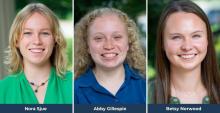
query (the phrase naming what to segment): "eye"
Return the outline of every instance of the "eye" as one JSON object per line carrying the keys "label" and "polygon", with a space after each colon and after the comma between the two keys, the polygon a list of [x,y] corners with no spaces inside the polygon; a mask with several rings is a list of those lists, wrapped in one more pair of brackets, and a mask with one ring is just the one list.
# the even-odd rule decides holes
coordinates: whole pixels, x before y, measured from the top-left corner
{"label": "eye", "polygon": [[41,34],[47,36],[51,34],[48,32],[41,32]]}
{"label": "eye", "polygon": [[94,40],[98,42],[102,41],[103,39],[103,37],[95,37]]}
{"label": "eye", "polygon": [[170,38],[173,40],[180,40],[181,38],[181,36],[174,36]]}
{"label": "eye", "polygon": [[23,35],[31,35],[33,33],[31,32],[24,32]]}
{"label": "eye", "polygon": [[121,39],[123,37],[121,36],[114,36],[114,39]]}
{"label": "eye", "polygon": [[194,38],[200,38],[202,36],[197,34],[192,36]]}

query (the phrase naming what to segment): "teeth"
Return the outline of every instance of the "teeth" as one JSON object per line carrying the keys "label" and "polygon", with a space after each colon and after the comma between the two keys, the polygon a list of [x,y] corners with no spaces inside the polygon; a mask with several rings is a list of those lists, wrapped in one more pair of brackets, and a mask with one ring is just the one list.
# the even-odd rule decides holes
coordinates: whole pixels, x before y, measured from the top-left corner
{"label": "teeth", "polygon": [[44,51],[44,49],[30,49],[31,52],[40,52]]}
{"label": "teeth", "polygon": [[110,57],[108,58],[116,56],[118,54],[114,54],[110,53],[112,54],[103,54],[104,57]]}
{"label": "teeth", "polygon": [[188,59],[192,58],[196,55],[194,54],[189,54],[187,55],[180,55],[181,58]]}

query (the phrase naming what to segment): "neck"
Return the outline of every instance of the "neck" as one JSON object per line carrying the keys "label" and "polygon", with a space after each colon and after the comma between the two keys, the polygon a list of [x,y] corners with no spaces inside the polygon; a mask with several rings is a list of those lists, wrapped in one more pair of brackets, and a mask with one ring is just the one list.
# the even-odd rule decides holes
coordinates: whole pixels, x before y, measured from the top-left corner
{"label": "neck", "polygon": [[95,67],[93,71],[95,74],[96,79],[100,85],[107,89],[110,92],[114,95],[116,95],[117,92],[123,83],[125,79],[125,75],[124,66],[122,65],[116,68],[112,69],[110,69],[106,70],[102,68],[100,68],[97,66]]}
{"label": "neck", "polygon": [[185,91],[195,91],[195,89],[199,88],[197,87],[203,86],[201,78],[201,68],[199,68],[191,70],[186,70],[188,71],[184,70],[184,71],[179,69],[179,70],[173,67],[173,69],[171,66],[171,80],[172,84],[176,87],[174,88]]}
{"label": "neck", "polygon": [[44,65],[39,66],[27,63],[24,63],[24,72],[26,76],[26,78],[30,81],[37,83],[41,83],[43,81],[47,80],[50,74],[50,72],[51,64],[49,63],[47,63]]}
{"label": "neck", "polygon": [[171,67],[171,95],[180,99],[181,103],[190,103],[194,104],[197,103],[202,103],[202,99],[207,95],[207,92],[202,82],[201,77],[201,68],[193,69],[195,70],[183,71],[179,70]]}
{"label": "neck", "polygon": [[102,68],[100,68],[97,66],[95,67],[93,71],[94,71],[96,79],[99,79],[97,80],[101,79],[103,81],[107,81],[105,82],[112,80],[120,80],[124,79],[125,74],[123,65],[120,66],[116,68],[107,70]]}

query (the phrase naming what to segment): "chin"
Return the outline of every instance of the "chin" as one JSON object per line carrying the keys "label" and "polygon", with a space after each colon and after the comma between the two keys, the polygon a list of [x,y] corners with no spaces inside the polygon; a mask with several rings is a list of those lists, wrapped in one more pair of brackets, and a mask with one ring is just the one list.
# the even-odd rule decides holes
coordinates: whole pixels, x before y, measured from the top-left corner
{"label": "chin", "polygon": [[35,60],[30,60],[30,63],[38,65],[41,65],[45,63],[45,61],[38,59],[33,59]]}
{"label": "chin", "polygon": [[186,65],[181,67],[183,68],[181,69],[188,70],[193,70],[198,68],[200,66],[191,65],[187,65],[189,66]]}
{"label": "chin", "polygon": [[101,66],[104,67],[107,69],[111,69],[116,68],[124,64],[115,64],[117,63],[108,64],[106,63]]}

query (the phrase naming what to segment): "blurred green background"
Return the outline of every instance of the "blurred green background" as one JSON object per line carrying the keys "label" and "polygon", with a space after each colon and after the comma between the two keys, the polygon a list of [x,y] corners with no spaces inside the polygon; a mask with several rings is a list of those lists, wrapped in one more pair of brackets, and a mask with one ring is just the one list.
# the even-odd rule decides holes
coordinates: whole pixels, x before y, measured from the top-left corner
{"label": "blurred green background", "polygon": [[[155,78],[156,71],[155,68],[155,57],[156,39],[156,34],[159,17],[163,9],[167,4],[170,0],[148,0],[148,41],[148,79],[151,80]],[[218,62],[220,61],[220,6],[219,8],[220,1],[218,0],[191,0],[194,2],[202,8],[203,10],[207,15],[211,24],[212,31],[214,36],[213,38]]]}

